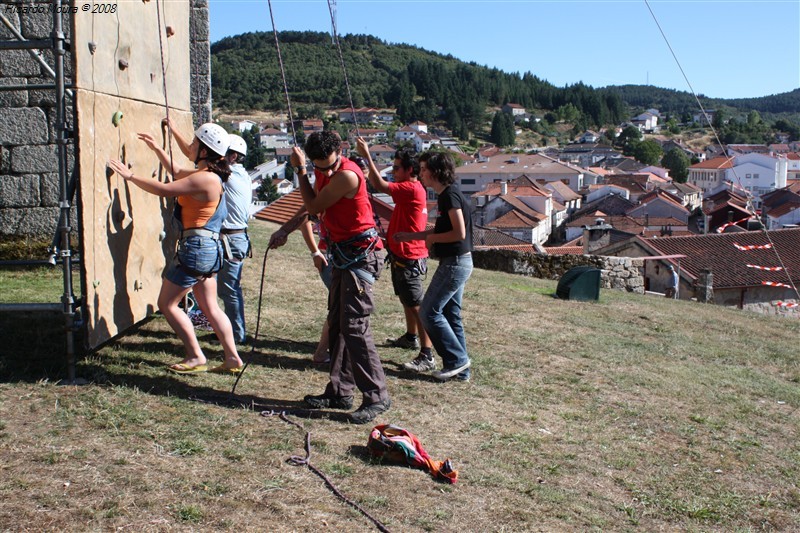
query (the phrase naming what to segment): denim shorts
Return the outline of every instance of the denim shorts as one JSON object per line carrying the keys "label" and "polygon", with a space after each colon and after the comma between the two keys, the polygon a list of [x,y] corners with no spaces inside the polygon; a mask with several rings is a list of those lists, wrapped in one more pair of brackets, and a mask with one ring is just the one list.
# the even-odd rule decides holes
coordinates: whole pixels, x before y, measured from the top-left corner
{"label": "denim shorts", "polygon": [[191,287],[199,281],[208,277],[220,270],[222,263],[222,251],[220,241],[208,237],[190,236],[179,241],[177,252],[164,277],[176,285],[183,287]]}

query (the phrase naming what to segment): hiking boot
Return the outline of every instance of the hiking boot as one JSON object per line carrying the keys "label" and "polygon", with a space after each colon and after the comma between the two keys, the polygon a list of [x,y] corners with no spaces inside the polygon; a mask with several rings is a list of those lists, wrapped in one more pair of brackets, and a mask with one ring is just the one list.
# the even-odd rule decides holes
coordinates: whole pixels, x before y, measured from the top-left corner
{"label": "hiking boot", "polygon": [[420,352],[416,358],[409,362],[403,364],[404,369],[420,373],[435,370],[437,365],[433,357]]}
{"label": "hiking boot", "polygon": [[470,368],[471,362],[468,360],[466,364],[456,367],[448,369],[444,368],[439,371],[434,371],[431,375],[435,378],[444,381],[448,380]]}
{"label": "hiking boot", "polygon": [[405,334],[395,339],[389,338],[386,339],[387,344],[393,347],[417,350],[420,349],[420,345],[418,336],[414,335],[412,336]]}
{"label": "hiking boot", "polygon": [[364,424],[369,422],[376,418],[380,414],[388,410],[391,406],[391,400],[387,397],[385,400],[366,405],[362,404],[357,410],[350,414],[350,419],[352,423],[359,424]]}
{"label": "hiking boot", "polygon": [[348,410],[352,408],[353,404],[353,396],[329,396],[324,394],[322,395],[306,395],[304,398],[305,403],[311,407],[317,409],[327,408]]}

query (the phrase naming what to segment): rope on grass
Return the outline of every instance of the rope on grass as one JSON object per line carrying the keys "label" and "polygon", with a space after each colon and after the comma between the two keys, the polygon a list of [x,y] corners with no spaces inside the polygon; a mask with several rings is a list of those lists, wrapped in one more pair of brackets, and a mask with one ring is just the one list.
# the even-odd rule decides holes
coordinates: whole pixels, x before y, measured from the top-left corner
{"label": "rope on grass", "polygon": [[260,286],[258,300],[256,328],[253,337],[251,350],[249,355],[244,362],[241,372],[238,374],[230,392],[230,396],[232,399],[235,395],[236,388],[241,379],[253,358],[255,352],[259,334],[261,318],[263,299],[264,283],[269,247],[266,247],[262,264]]}
{"label": "rope on grass", "polygon": [[304,445],[305,457],[295,455],[287,458],[286,462],[293,466],[305,466],[324,481],[331,492],[341,500],[352,507],[363,515],[375,525],[378,530],[384,533],[390,532],[387,527],[358,504],[343,494],[327,476],[310,462],[311,450],[311,432],[305,430],[303,425],[288,418],[285,411],[271,411],[263,411],[260,415],[266,418],[277,416],[285,422],[305,432]]}

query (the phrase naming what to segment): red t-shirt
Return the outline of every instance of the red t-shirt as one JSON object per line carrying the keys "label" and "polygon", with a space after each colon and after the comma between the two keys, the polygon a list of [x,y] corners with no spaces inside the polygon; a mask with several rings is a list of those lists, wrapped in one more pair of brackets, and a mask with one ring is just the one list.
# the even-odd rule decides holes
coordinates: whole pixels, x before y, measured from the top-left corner
{"label": "red t-shirt", "polygon": [[[326,232],[331,241],[337,243],[343,242],[370,229],[375,227],[375,221],[366,186],[366,181],[360,168],[357,164],[342,156],[340,170],[346,170],[354,172],[359,177],[359,187],[355,196],[351,199],[343,197],[325,210],[321,218]],[[321,191],[329,182],[329,178],[315,170],[315,174],[317,191]],[[377,249],[383,248],[379,239]]]}
{"label": "red t-shirt", "polygon": [[427,207],[426,202],[427,196],[425,188],[419,181],[406,181],[388,183],[389,192],[395,203],[387,234],[387,240],[389,248],[393,255],[407,259],[420,259],[428,256],[428,251],[424,240],[415,240],[407,242],[398,242],[393,239],[393,235],[398,232],[419,232],[425,230],[427,221]]}

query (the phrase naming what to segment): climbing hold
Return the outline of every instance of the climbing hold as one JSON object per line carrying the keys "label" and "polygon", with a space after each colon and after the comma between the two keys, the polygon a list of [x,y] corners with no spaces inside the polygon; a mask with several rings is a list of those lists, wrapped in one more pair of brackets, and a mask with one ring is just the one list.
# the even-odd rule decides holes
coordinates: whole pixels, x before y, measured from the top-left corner
{"label": "climbing hold", "polygon": [[161,231],[159,234],[159,241],[163,241],[166,237],[166,233],[165,231]]}
{"label": "climbing hold", "polygon": [[117,111],[113,114],[112,118],[112,122],[115,127],[118,127],[122,119],[123,119],[124,115],[122,111]]}
{"label": "climbing hold", "polygon": [[176,33],[175,32],[172,26],[166,26],[166,33],[167,37],[171,37],[172,36]]}
{"label": "climbing hold", "polygon": [[89,42],[88,44],[89,50],[92,55],[96,52],[97,46],[98,45],[94,42]]}
{"label": "climbing hold", "polygon": [[119,59],[119,63],[118,61],[119,67],[122,71],[123,70],[127,69],[129,65],[127,60],[123,59]]}
{"label": "climbing hold", "polygon": [[100,284],[100,280],[93,280],[93,287],[97,288]]}
{"label": "climbing hold", "polygon": [[151,84],[152,83],[154,82],[156,77],[155,73],[150,73]]}

